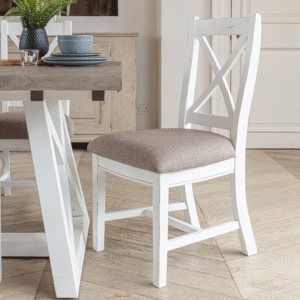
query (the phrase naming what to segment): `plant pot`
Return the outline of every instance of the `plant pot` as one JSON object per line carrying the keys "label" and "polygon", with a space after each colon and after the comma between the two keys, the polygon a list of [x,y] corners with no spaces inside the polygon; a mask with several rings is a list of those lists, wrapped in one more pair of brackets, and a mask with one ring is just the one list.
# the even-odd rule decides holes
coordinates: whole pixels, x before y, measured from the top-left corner
{"label": "plant pot", "polygon": [[20,40],[19,49],[22,50],[24,49],[39,50],[39,59],[46,55],[49,49],[49,43],[47,35],[45,28],[41,28],[35,29],[24,28],[21,35]]}

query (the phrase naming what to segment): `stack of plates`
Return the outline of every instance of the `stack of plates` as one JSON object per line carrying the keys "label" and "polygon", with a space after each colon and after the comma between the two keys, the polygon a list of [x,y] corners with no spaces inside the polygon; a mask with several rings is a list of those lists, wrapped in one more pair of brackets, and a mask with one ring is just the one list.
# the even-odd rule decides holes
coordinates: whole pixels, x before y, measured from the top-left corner
{"label": "stack of plates", "polygon": [[75,67],[84,66],[95,66],[108,60],[104,57],[100,57],[100,55],[96,53],[90,53],[88,54],[54,54],[53,53],[51,57],[44,58],[44,62],[47,64],[57,66],[77,66]]}

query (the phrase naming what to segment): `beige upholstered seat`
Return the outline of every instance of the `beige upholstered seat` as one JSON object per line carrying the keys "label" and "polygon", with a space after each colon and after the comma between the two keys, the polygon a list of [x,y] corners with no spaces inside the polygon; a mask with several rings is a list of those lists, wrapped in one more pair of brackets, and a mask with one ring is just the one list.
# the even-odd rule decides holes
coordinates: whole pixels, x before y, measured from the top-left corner
{"label": "beige upholstered seat", "polygon": [[166,173],[179,171],[207,165],[235,157],[235,151],[230,140],[225,137],[214,133],[190,129],[152,129],[150,130],[143,130],[120,132],[101,136],[90,142],[88,146],[88,151],[100,156],[135,167],[158,173]]}
{"label": "beige upholstered seat", "polygon": [[[0,139],[28,139],[28,133],[26,123],[25,113],[22,111],[18,112],[14,111],[16,112],[10,112],[0,113]],[[75,131],[75,127],[73,122],[69,116],[65,115],[70,137],[72,137],[73,136]]]}

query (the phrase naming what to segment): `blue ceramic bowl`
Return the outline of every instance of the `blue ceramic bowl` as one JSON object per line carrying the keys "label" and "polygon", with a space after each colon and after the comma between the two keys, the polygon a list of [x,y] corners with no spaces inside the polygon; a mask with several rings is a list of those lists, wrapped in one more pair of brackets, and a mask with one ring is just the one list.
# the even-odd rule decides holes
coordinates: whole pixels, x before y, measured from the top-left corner
{"label": "blue ceramic bowl", "polygon": [[58,36],[58,45],[60,50],[62,54],[85,54],[90,53],[90,51],[93,45],[93,36],[89,35],[65,35],[63,36]]}

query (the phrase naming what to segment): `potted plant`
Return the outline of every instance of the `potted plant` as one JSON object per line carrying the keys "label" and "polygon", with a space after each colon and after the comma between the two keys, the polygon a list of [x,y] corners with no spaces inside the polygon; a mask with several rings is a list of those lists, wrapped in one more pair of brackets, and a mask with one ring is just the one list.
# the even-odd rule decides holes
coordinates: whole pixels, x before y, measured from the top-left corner
{"label": "potted plant", "polygon": [[15,16],[21,16],[21,21],[23,29],[20,40],[19,49],[38,49],[40,52],[39,56],[40,58],[47,54],[49,48],[49,44],[47,34],[45,28],[50,20],[56,15],[61,12],[67,5],[78,2],[75,0],[54,0],[50,2],[47,0],[11,0],[15,3],[16,7],[11,8],[5,15],[4,17]]}

